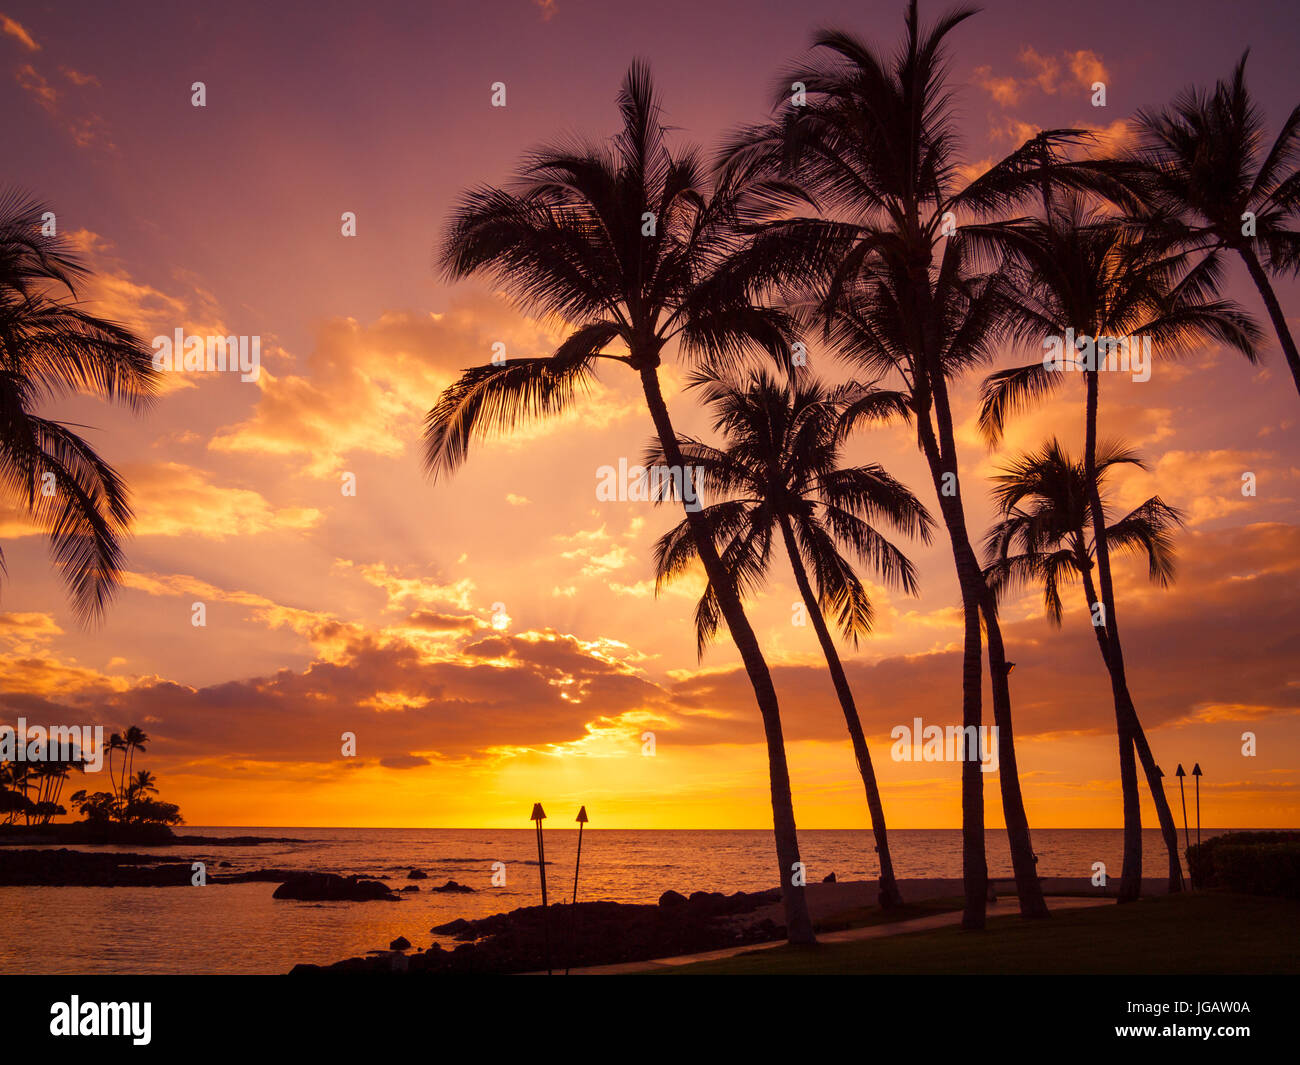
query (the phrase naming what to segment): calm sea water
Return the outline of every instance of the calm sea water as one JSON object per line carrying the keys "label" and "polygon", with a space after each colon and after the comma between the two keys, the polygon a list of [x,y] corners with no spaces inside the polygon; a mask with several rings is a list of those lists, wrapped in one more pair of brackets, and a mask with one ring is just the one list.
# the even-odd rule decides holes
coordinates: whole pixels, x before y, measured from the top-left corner
{"label": "calm sea water", "polygon": [[[401,903],[306,903],[272,899],[274,883],[147,888],[0,887],[0,973],[284,973],[298,962],[326,963],[384,948],[401,934],[420,949],[432,942],[431,927],[458,917],[475,918],[540,901],[535,833],[525,830],[213,828],[186,827],[188,833],[215,836],[257,835],[301,838],[309,842],[239,847],[171,848],[158,854],[205,861],[211,874],[262,868],[308,869],[371,876],[401,888],[411,867],[429,873],[418,894],[404,895]],[[771,831],[588,831],[584,833],[579,899],[653,903],[664,890],[763,890],[776,884]],[[1120,829],[1038,829],[1033,836],[1041,876],[1090,876],[1093,861],[1119,873],[1123,837]],[[840,880],[873,879],[878,873],[872,836],[867,830],[801,830],[801,849],[811,882],[833,871]],[[962,871],[959,830],[894,830],[889,837],[899,878],[958,877]],[[547,886],[552,902],[572,897],[576,831],[553,830],[546,832]],[[1010,877],[1011,868],[1005,833],[989,832],[987,839],[990,876]],[[1146,875],[1164,874],[1163,845],[1157,830],[1144,832]],[[474,894],[435,894],[427,889],[450,878],[477,889]],[[494,862],[505,863],[505,885],[492,886]]]}

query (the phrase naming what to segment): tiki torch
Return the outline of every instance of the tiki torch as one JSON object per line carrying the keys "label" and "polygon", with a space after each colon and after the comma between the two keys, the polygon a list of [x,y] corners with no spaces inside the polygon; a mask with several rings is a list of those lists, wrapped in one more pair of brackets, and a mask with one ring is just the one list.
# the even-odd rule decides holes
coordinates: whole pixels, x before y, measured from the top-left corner
{"label": "tiki torch", "polygon": [[547,914],[547,898],[542,821],[547,817],[540,803],[534,803],[531,819],[536,825],[539,873],[540,879],[542,903],[542,919],[544,938],[544,952],[548,975],[552,975],[550,960],[549,943],[549,932]]}

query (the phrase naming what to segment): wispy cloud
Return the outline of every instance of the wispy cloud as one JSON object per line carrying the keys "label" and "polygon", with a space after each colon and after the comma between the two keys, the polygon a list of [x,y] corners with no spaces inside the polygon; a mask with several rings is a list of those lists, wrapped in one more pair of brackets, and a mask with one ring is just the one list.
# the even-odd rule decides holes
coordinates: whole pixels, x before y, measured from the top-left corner
{"label": "wispy cloud", "polygon": [[20,23],[6,15],[0,13],[0,32],[15,39],[27,50],[31,52],[41,51],[41,47],[32,36]]}

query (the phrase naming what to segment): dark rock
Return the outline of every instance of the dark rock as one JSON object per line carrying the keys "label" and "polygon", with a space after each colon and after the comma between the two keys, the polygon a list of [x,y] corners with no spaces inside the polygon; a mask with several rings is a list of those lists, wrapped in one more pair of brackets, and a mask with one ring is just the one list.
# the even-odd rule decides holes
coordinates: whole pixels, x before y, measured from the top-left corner
{"label": "dark rock", "polygon": [[420,889],[418,885],[412,885],[403,886],[400,890],[401,893],[418,893]]}
{"label": "dark rock", "polygon": [[421,880],[428,879],[428,874],[418,869],[412,869],[408,874],[408,879],[415,880]]}
{"label": "dark rock", "polygon": [[658,898],[658,905],[663,908],[671,908],[680,906],[687,903],[686,897],[677,892],[672,890],[667,890]]}
{"label": "dark rock", "polygon": [[460,884],[453,880],[449,879],[444,885],[429,889],[434,892],[445,893],[470,893],[476,891],[471,887]]}
{"label": "dark rock", "polygon": [[397,900],[397,896],[392,893],[387,886],[379,882],[327,873],[305,873],[294,875],[277,887],[272,898],[308,901],[344,900],[348,901]]}
{"label": "dark rock", "polygon": [[[410,955],[408,972],[438,974],[515,973],[545,970],[548,922],[551,934],[549,959],[552,965],[581,966],[628,962],[767,941],[784,937],[784,929],[768,919],[756,924],[733,920],[779,899],[779,888],[761,893],[696,893],[694,903],[675,892],[665,893],[667,901],[661,905],[594,902],[562,907],[563,914],[533,906],[474,920],[458,919],[431,929],[434,934],[454,936],[460,943],[449,951],[438,944]],[[389,973],[392,954],[378,958],[348,959],[323,970],[332,973]],[[557,919],[573,930],[562,945],[553,938]],[[295,972],[314,971],[299,967]]]}
{"label": "dark rock", "polygon": [[389,950],[407,950],[411,948],[411,944],[409,940],[402,936],[399,937],[390,942]]}
{"label": "dark rock", "polygon": [[836,874],[833,872],[823,878],[823,883],[836,883],[837,881]]}

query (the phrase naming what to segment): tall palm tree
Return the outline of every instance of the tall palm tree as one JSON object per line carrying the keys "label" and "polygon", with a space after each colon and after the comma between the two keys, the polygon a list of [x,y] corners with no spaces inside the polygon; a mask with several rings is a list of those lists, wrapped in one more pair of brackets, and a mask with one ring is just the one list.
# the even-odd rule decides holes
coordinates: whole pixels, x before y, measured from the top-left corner
{"label": "tall palm tree", "polygon": [[[636,61],[625,78],[618,98],[624,126],[605,146],[580,143],[537,149],[526,158],[513,188],[479,187],[464,195],[442,248],[441,263],[450,279],[481,275],[495,279],[524,311],[542,311],[572,330],[552,355],[470,368],[441,395],[428,417],[425,436],[427,468],[434,477],[463,463],[472,438],[510,429],[524,419],[555,414],[573,405],[594,379],[599,363],[621,364],[636,372],[661,446],[671,465],[681,471],[683,461],[660,385],[658,368],[670,342],[686,357],[724,365],[738,362],[756,345],[787,359],[793,329],[786,315],[756,306],[752,294],[727,266],[750,210],[745,195],[723,184],[709,191],[699,153],[669,150],[648,68]],[[815,941],[805,896],[777,696],[755,634],[721,563],[702,515],[687,508],[699,554],[755,692],[767,742],[774,826],[788,937],[799,944]]]}
{"label": "tall palm tree", "polygon": [[1300,106],[1293,109],[1270,147],[1265,151],[1264,116],[1245,85],[1246,52],[1228,81],[1218,81],[1212,94],[1194,87],[1184,90],[1167,109],[1140,111],[1136,118],[1138,145],[1122,163],[1137,163],[1137,191],[1149,209],[1142,219],[1152,239],[1172,239],[1216,262],[1227,251],[1239,255],[1264,302],[1296,386],[1300,392],[1300,353],[1270,279],[1270,274],[1295,276],[1300,270],[1300,232],[1295,228],[1300,204]]}
{"label": "tall palm tree", "polygon": [[[851,689],[825,617],[834,616],[844,638],[857,645],[859,637],[871,631],[874,613],[868,592],[840,548],[846,547],[890,584],[915,594],[916,582],[912,562],[870,523],[882,520],[929,543],[933,520],[912,493],[877,464],[849,467],[841,463],[846,436],[856,420],[900,413],[903,397],[854,384],[832,388],[800,371],[797,382],[784,386],[764,372],[754,371],[740,384],[704,373],[693,379],[725,440],[720,450],[688,436],[679,438],[679,450],[716,502],[703,510],[707,522],[722,542],[722,562],[742,594],[766,578],[774,536],[783,542],[799,592],[824,654],[843,713],[866,794],[880,868],[879,901],[884,909],[902,904],[892,864],[884,812],[869,750]],[[656,590],[694,563],[697,556],[692,529],[685,520],[658,541],[656,549]],[[721,620],[716,593],[710,583],[696,611],[699,652],[715,637]],[[649,466],[663,465],[663,451],[655,449],[646,457]]]}
{"label": "tall palm tree", "polygon": [[141,411],[150,404],[159,380],[150,353],[130,332],[79,307],[80,286],[89,270],[62,238],[43,234],[45,206],[12,192],[0,195],[0,493],[47,533],[55,566],[69,587],[73,608],[80,621],[98,620],[119,582],[123,557],[121,543],[132,517],[125,486],[118,475],[70,425],[35,414],[37,405],[80,392]]}
{"label": "tall palm tree", "polygon": [[[972,360],[948,344],[954,329],[943,319],[967,299],[963,257],[946,253],[959,217],[988,217],[1032,195],[1045,180],[1098,188],[1110,184],[1097,169],[1073,169],[1062,162],[1063,149],[1085,139],[1078,131],[1046,131],[966,184],[956,155],[957,119],[945,70],[946,37],[974,11],[954,10],[923,32],[913,0],[907,6],[905,45],[890,58],[848,32],[828,31],[816,35],[813,55],[782,78],[777,118],[741,132],[725,153],[724,173],[738,181],[757,180],[774,218],[752,241],[746,257],[753,275],[796,301],[817,290],[816,315],[833,323],[866,286],[880,301],[869,314],[889,337],[889,350],[866,335],[857,338],[906,375],[921,448],[931,469],[961,588],[965,626],[963,669],[963,726],[979,727],[981,715],[981,622],[987,637],[995,719],[999,734],[1000,786],[1021,912],[1034,917],[1048,913],[1036,869],[1017,771],[1006,656],[995,608],[965,523],[948,378]],[[983,836],[982,779],[978,764],[963,765],[965,928],[983,927],[987,881]],[[818,214],[791,217],[809,203]],[[789,89],[798,82],[803,97],[793,101]]]}
{"label": "tall palm tree", "polygon": [[123,763],[122,782],[124,791],[126,780],[131,776],[133,765],[134,754],[136,750],[143,752],[147,750],[146,744],[150,741],[148,735],[137,726],[131,725],[126,731],[123,737],[125,748]]}
{"label": "tall palm tree", "polygon": [[[125,768],[127,745],[121,734],[114,732],[110,736],[106,745],[108,766],[108,773],[110,785],[115,798],[120,797],[121,790],[118,779],[125,773]],[[116,778],[113,773],[113,751],[123,751],[123,770]]]}
{"label": "tall palm tree", "polygon": [[[1125,901],[1138,897],[1141,877],[1141,841],[1135,753],[1140,757],[1159,817],[1169,857],[1170,889],[1182,882],[1175,826],[1153,757],[1128,690],[1098,485],[1091,480],[1096,473],[1100,386],[1104,366],[1134,371],[1134,362],[1183,354],[1196,342],[1211,341],[1231,345],[1253,361],[1258,330],[1235,304],[1214,296],[1219,271],[1211,258],[1193,263],[1187,254],[1150,239],[1126,220],[1110,217],[1070,192],[1055,197],[1048,190],[1039,216],[963,228],[963,237],[999,263],[1007,278],[1007,317],[1018,337],[1041,350],[1051,342],[1061,346],[1061,361],[1039,359],[991,374],[984,384],[980,423],[989,442],[1000,440],[1008,416],[1059,388],[1079,369],[1084,389],[1084,468],[1089,479],[1100,598],[1099,633],[1107,642],[1120,748],[1121,779],[1125,797],[1127,841],[1120,896]],[[1126,343],[1128,367],[1119,363]]]}
{"label": "tall palm tree", "polygon": [[[1094,617],[1098,601],[1093,574],[1099,550],[1093,513],[1095,499],[1105,500],[1101,488],[1110,469],[1125,464],[1148,468],[1134,452],[1113,443],[1098,446],[1095,473],[1073,459],[1054,437],[1038,452],[1019,457],[995,477],[995,495],[1002,517],[985,538],[988,582],[998,596],[1027,584],[1041,585],[1047,617],[1055,627],[1062,624],[1061,586],[1077,577],[1082,582],[1087,616]],[[1150,580],[1164,588],[1175,578],[1175,560],[1171,532],[1182,524],[1181,513],[1155,495],[1111,525],[1102,521],[1111,550],[1146,555]],[[1137,802],[1135,773],[1121,778],[1125,788],[1125,847],[1119,901],[1136,899],[1140,885],[1140,819],[1133,817],[1129,806]],[[1118,633],[1109,641],[1104,627],[1092,624],[1103,660],[1112,679],[1117,672],[1113,644],[1118,644]],[[1123,702],[1116,701],[1116,713],[1121,742],[1128,742]],[[1150,780],[1154,797],[1164,798],[1158,779]],[[1176,887],[1177,865],[1171,875],[1171,890]],[[1177,864],[1176,834],[1171,860]],[[1131,865],[1135,853],[1139,860],[1136,870]]]}

